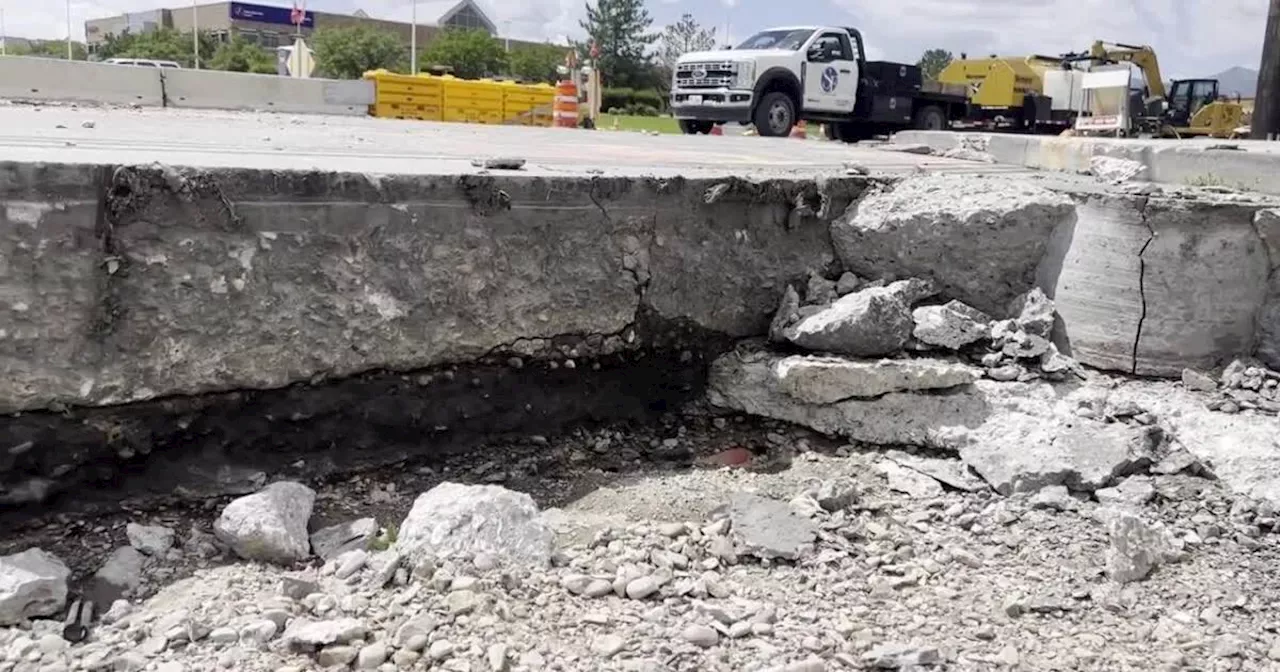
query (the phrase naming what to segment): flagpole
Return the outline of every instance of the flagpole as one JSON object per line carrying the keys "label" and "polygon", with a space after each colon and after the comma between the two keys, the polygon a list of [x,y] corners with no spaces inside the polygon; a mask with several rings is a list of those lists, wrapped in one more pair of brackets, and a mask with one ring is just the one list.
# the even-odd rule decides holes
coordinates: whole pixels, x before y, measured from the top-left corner
{"label": "flagpole", "polygon": [[73,60],[72,39],[72,33],[71,4],[70,0],[67,0],[66,5],[66,15],[67,39],[67,60]]}
{"label": "flagpole", "polygon": [[412,5],[411,30],[411,73],[414,75],[418,74],[417,51],[417,42],[416,38],[417,26],[417,0],[413,0]]}

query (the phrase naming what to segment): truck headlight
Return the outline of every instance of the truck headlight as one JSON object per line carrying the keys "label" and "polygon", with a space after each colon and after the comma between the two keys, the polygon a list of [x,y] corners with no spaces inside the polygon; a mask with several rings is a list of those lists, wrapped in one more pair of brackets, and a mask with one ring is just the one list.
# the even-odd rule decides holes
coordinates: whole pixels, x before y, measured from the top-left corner
{"label": "truck headlight", "polygon": [[741,61],[736,63],[736,72],[733,88],[740,89],[750,89],[754,87],[756,76],[754,61]]}

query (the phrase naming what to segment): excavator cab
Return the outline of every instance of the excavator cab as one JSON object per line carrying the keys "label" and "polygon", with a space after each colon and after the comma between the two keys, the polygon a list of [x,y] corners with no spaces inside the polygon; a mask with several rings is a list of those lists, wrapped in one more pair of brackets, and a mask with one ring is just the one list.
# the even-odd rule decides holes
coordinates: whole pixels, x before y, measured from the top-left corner
{"label": "excavator cab", "polygon": [[1166,123],[1174,127],[1190,127],[1192,120],[1201,109],[1217,101],[1219,81],[1211,79],[1174,80],[1169,90]]}

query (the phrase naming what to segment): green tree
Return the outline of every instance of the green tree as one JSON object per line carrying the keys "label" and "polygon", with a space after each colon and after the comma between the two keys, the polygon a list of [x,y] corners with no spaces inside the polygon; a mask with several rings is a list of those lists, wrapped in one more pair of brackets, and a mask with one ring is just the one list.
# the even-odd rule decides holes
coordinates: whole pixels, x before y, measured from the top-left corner
{"label": "green tree", "polygon": [[[103,59],[114,58],[132,58],[175,61],[185,67],[194,66],[193,42],[191,33],[181,33],[173,29],[164,28],[135,35],[126,32],[118,36],[108,35],[104,43],[98,50],[98,56]],[[201,63],[207,63],[217,49],[218,43],[210,34],[202,32],[199,37],[199,47]]]}
{"label": "green tree", "polygon": [[[599,67],[606,85],[612,87],[648,88],[654,84],[657,78],[648,52],[650,47],[659,37],[656,33],[648,32],[654,22],[645,7],[644,0],[596,0],[596,5],[586,4],[587,18],[579,23],[599,50]],[[588,56],[589,44],[578,44],[582,57]]]}
{"label": "green tree", "polygon": [[716,48],[715,28],[705,29],[699,25],[691,14],[683,14],[677,23],[666,26],[662,34],[658,53],[661,64],[669,70],[673,69],[678,58],[682,55],[690,52],[712,50]]}
{"label": "green tree", "polygon": [[472,79],[503,73],[507,66],[507,54],[502,42],[482,30],[450,28],[444,30],[433,39],[419,58],[419,65],[422,70],[434,66],[446,66],[452,68],[454,76]]}
{"label": "green tree", "polygon": [[249,42],[241,37],[237,36],[229,42],[221,44],[207,64],[210,69],[227,71],[266,74],[277,74],[276,59],[260,47]]}
{"label": "green tree", "polygon": [[945,49],[936,48],[925,51],[917,65],[921,67],[923,76],[927,79],[936,80],[938,76],[953,60],[953,54]]}
{"label": "green tree", "polygon": [[[60,40],[32,40],[26,45],[12,45],[7,50],[9,55],[64,59],[67,58],[67,42]],[[83,43],[72,41],[72,60],[85,60],[87,56],[87,51]]]}
{"label": "green tree", "polygon": [[511,74],[520,79],[533,82],[555,83],[560,77],[558,68],[564,64],[568,48],[551,44],[514,46],[509,56],[509,69]]}
{"label": "green tree", "polygon": [[340,79],[360,79],[365,72],[378,69],[403,70],[406,62],[406,45],[394,34],[363,25],[351,25],[318,30],[311,39],[311,46],[314,52],[318,75]]}

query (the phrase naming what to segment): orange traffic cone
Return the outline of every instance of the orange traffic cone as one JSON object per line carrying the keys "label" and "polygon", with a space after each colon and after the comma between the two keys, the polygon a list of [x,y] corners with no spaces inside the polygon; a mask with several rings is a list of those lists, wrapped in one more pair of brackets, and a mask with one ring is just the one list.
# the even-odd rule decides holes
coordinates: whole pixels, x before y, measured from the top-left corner
{"label": "orange traffic cone", "polygon": [[800,139],[807,139],[806,122],[802,120],[794,126],[790,136],[791,138]]}
{"label": "orange traffic cone", "polygon": [[713,125],[709,133],[711,135],[723,135],[723,129],[721,125],[717,124]]}

